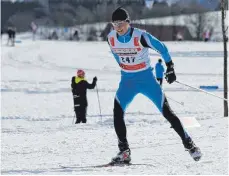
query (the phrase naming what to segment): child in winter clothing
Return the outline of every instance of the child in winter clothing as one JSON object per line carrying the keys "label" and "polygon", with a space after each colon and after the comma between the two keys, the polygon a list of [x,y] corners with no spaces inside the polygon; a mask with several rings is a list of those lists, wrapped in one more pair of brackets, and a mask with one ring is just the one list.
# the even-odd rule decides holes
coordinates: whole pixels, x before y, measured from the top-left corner
{"label": "child in winter clothing", "polygon": [[71,86],[73,95],[74,103],[74,110],[76,114],[76,121],[75,123],[77,124],[81,122],[85,124],[87,120],[86,117],[88,103],[87,100],[87,89],[94,89],[95,85],[96,87],[97,77],[94,77],[93,80],[92,84],[88,83],[85,78],[85,72],[82,70],[78,70],[77,73],[77,77],[73,76],[72,79]]}

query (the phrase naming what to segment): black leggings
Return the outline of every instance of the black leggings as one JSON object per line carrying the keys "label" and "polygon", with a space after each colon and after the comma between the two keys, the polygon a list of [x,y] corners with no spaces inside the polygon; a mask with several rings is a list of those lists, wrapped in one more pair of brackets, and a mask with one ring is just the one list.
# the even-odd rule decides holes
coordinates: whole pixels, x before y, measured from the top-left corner
{"label": "black leggings", "polygon": [[[114,105],[114,126],[118,139],[119,139],[119,143],[127,143],[127,147],[128,145],[128,144],[126,136],[126,127],[124,119],[124,113],[120,105],[116,99],[115,98]],[[185,141],[187,137],[186,138],[186,134],[178,117],[174,114],[169,105],[166,98],[165,99],[163,106],[163,110],[162,113],[164,117],[168,120],[174,129],[178,134],[181,137],[182,141]]]}

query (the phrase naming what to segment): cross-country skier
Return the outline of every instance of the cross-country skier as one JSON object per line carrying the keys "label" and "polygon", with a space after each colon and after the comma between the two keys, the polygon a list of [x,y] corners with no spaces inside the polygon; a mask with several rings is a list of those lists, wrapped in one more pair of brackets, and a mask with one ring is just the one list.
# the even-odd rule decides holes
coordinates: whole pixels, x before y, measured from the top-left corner
{"label": "cross-country skier", "polygon": [[85,76],[85,72],[82,70],[78,70],[77,73],[77,77],[73,76],[72,78],[71,85],[74,101],[74,109],[76,116],[76,121],[75,123],[77,124],[81,122],[85,124],[87,120],[86,117],[88,103],[87,100],[87,89],[94,89],[95,85],[96,87],[97,77],[94,77],[93,80],[92,84],[90,84],[86,81]]}
{"label": "cross-country skier", "polygon": [[162,64],[162,59],[159,59],[158,62],[155,67],[156,78],[160,85],[162,86],[164,73],[164,68]]}
{"label": "cross-country skier", "polygon": [[117,8],[112,15],[112,22],[114,29],[108,35],[108,42],[114,57],[121,68],[121,79],[118,90],[117,90],[114,102],[114,126],[118,139],[119,152],[112,160],[113,163],[127,163],[131,161],[131,153],[126,134],[127,134],[124,118],[124,114],[126,109],[136,95],[139,93],[143,94],[151,100],[162,114],[170,123],[172,127],[180,137],[186,150],[188,150],[190,154],[195,160],[199,160],[202,154],[199,148],[195,144],[183,127],[179,119],[171,109],[165,96],[160,86],[157,82],[152,72],[152,69],[150,65],[150,61],[148,49],[152,49],[160,53],[165,62],[167,67],[166,74],[166,79],[169,84],[173,83],[176,79],[174,68],[174,64],[171,58],[167,48],[164,44],[147,32],[130,26],[130,19],[127,11],[122,8]]}

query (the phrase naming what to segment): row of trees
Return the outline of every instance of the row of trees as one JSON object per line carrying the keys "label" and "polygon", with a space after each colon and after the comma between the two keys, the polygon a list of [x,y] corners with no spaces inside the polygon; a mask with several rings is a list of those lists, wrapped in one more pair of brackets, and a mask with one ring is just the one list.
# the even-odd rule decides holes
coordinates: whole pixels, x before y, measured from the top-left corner
{"label": "row of trees", "polygon": [[74,1],[73,0],[67,1],[56,1],[50,0],[49,7],[49,12],[51,19],[54,19],[55,23],[62,25],[82,24],[89,23],[111,21],[111,14],[113,10],[120,6],[124,6],[128,11],[132,19],[139,19],[157,17],[176,15],[183,14],[187,14],[197,12],[205,12],[210,10],[208,9],[198,3],[194,0],[189,2],[189,4],[184,6],[179,2],[175,3],[170,6],[165,2],[161,2],[155,1],[152,9],[146,8],[144,0],[133,1],[113,0],[108,0],[104,1],[100,0],[94,1],[87,0],[83,1],[78,0]]}
{"label": "row of trees", "polygon": [[[4,28],[5,23],[9,22],[12,24],[16,24],[19,31],[25,30],[24,23],[30,24],[31,20],[35,20],[42,25],[57,26],[71,26],[75,25],[91,23],[100,22],[106,22],[111,20],[111,14],[113,10],[120,6],[124,6],[129,12],[132,20],[137,19],[151,18],[153,17],[172,16],[180,14],[187,14],[197,12],[205,12],[210,10],[205,7],[200,5],[196,0],[188,1],[180,0],[170,6],[166,2],[154,0],[153,9],[146,8],[144,0],[66,0],[48,0],[43,4],[37,4],[33,2],[19,2],[15,3],[9,2],[1,2],[2,10],[2,25]],[[24,22],[21,24],[17,22]]]}

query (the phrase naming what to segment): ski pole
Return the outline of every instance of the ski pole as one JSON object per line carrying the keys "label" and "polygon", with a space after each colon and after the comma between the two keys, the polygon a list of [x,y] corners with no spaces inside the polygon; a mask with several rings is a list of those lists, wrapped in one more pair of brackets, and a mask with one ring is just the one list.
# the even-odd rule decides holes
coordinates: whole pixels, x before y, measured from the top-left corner
{"label": "ski pole", "polygon": [[199,91],[201,91],[205,93],[213,96],[224,100],[224,101],[228,101],[228,99],[224,98],[221,97],[214,94],[201,89],[191,86],[181,82],[177,81],[174,81],[182,85],[195,89]]}
{"label": "ski pole", "polygon": [[100,116],[101,121],[102,123],[102,118],[101,109],[99,96],[97,84],[96,85],[96,89],[98,101],[99,106]]}
{"label": "ski pole", "polygon": [[74,114],[72,124],[74,124],[74,120],[76,116],[76,114],[74,112],[75,116]]}
{"label": "ski pole", "polygon": [[183,106],[184,106],[184,102],[179,102],[167,96],[165,97],[167,98]]}

